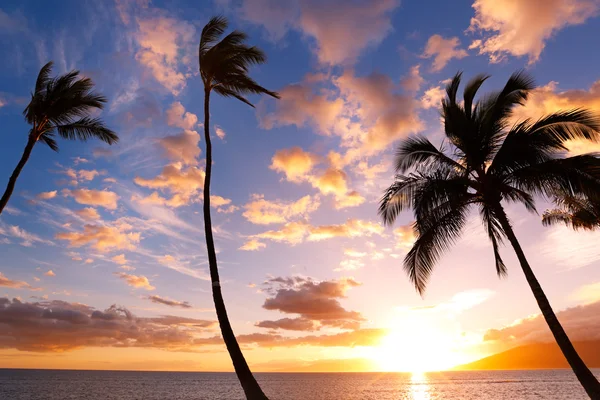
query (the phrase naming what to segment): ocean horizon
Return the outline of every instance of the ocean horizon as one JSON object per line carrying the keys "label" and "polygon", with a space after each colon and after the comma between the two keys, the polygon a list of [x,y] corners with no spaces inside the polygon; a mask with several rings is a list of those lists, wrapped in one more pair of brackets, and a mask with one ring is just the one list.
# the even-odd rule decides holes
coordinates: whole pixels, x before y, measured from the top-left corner
{"label": "ocean horizon", "polygon": [[[454,371],[415,373],[399,372],[265,372],[254,374],[267,395],[273,400],[313,399],[318,400],[429,400],[448,399],[453,400],[498,399],[542,399],[583,400],[588,398],[570,370],[513,370],[509,371]],[[92,400],[99,399],[116,400],[245,400],[234,372],[119,371],[99,370],[0,369],[0,400]],[[593,371],[600,376],[600,368]]]}

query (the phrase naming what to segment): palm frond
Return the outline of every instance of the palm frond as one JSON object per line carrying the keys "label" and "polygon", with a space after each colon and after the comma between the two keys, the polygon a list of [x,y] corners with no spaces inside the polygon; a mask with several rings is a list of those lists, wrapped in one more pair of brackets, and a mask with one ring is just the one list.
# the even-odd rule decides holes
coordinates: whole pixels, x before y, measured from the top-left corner
{"label": "palm frond", "polygon": [[502,278],[507,276],[507,269],[499,251],[499,247],[503,242],[503,238],[505,235],[500,223],[497,218],[492,208],[484,204],[483,204],[480,210],[480,214],[489,238],[492,243],[493,250],[497,275]]}
{"label": "palm frond", "polygon": [[396,175],[394,183],[385,191],[380,202],[378,213],[385,225],[392,225],[395,221],[398,215],[403,211],[409,208],[413,205],[415,194],[419,186],[423,184],[423,177],[415,174],[412,174],[408,176],[400,175]]}
{"label": "palm frond", "polygon": [[54,62],[50,61],[41,68],[36,81],[34,95],[42,92],[47,86],[50,80],[49,76],[52,70]]}
{"label": "palm frond", "polygon": [[221,86],[215,86],[213,89],[215,92],[225,97],[233,97],[254,108],[255,107],[251,102],[241,95],[234,91]]}
{"label": "palm frond", "polygon": [[434,169],[441,166],[462,171],[465,169],[462,165],[444,154],[442,150],[436,148],[427,138],[420,136],[413,136],[404,140],[397,149],[395,167],[397,173],[402,173],[411,168],[421,167],[424,168],[430,167]]}
{"label": "palm frond", "polygon": [[77,139],[85,141],[91,138],[96,138],[110,145],[116,143],[119,139],[117,135],[105,125],[103,121],[98,118],[84,117],[76,121],[62,125],[57,125],[56,129],[59,135],[63,138],[73,140]]}
{"label": "palm frond", "polygon": [[468,208],[468,204],[457,204],[451,210],[443,215],[434,223],[429,223],[425,229],[416,222],[414,228],[418,232],[418,236],[413,246],[404,259],[404,268],[414,286],[421,296],[424,294],[428,282],[436,262],[440,257],[460,236],[466,221],[466,217]]}
{"label": "palm frond", "polygon": [[228,28],[228,23],[227,19],[223,16],[215,16],[205,25],[202,31],[201,36],[199,47],[199,58],[201,58],[208,50],[219,38],[224,32]]}
{"label": "palm frond", "polygon": [[473,103],[475,96],[482,84],[491,76],[487,75],[481,74],[476,76],[469,81],[465,87],[463,94],[464,102],[464,109],[468,119],[470,119],[472,115],[472,109]]}
{"label": "palm frond", "polygon": [[47,132],[41,135],[39,140],[46,144],[52,150],[56,152],[58,152],[59,148],[57,143],[53,137],[53,133],[49,132]]}

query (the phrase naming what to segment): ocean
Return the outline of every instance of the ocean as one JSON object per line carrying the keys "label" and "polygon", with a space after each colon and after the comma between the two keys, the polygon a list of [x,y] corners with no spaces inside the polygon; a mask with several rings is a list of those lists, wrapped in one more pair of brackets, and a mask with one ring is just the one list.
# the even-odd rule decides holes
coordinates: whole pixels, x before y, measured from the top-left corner
{"label": "ocean", "polygon": [[[549,370],[545,371],[502,371],[448,372],[419,374],[393,373],[257,373],[256,377],[271,400],[436,400],[440,399],[459,400],[531,400],[535,399],[582,400],[587,398],[570,370]],[[34,370],[0,370],[0,400],[239,400],[245,400],[234,373],[155,372]],[[600,369],[594,372],[600,375]]]}

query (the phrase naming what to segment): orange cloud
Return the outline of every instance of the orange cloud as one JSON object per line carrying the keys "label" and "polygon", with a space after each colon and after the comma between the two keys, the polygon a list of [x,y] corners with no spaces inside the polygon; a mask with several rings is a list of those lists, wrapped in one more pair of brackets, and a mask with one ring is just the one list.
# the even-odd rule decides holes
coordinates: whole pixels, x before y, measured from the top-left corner
{"label": "orange cloud", "polygon": [[289,149],[278,150],[273,157],[269,168],[278,172],[283,172],[285,175],[287,180],[291,182],[301,182],[307,179],[314,166],[318,163],[318,158],[314,155],[308,152],[303,151],[300,147],[293,147]]}
{"label": "orange cloud", "polygon": [[545,0],[514,1],[510,0],[476,0],[473,4],[475,14],[471,21],[469,30],[481,33],[482,39],[475,40],[470,47],[478,49],[480,54],[488,54],[492,63],[502,61],[509,54],[517,57],[528,56],[530,63],[537,62],[545,46],[545,42],[554,34],[567,26],[581,24],[598,13],[599,3],[593,0],[560,0],[549,2]]}
{"label": "orange cloud", "polygon": [[18,281],[12,280],[8,278],[1,272],[0,273],[0,287],[6,287],[14,289],[21,289],[21,288],[35,291],[40,290],[39,288],[35,288],[33,287],[28,283],[24,281]]}
{"label": "orange cloud", "polygon": [[420,71],[420,65],[415,65],[410,68],[408,75],[403,78],[400,82],[401,86],[408,92],[418,92],[425,79],[421,76]]}
{"label": "orange cloud", "polygon": [[150,291],[155,289],[155,287],[151,285],[147,277],[140,275],[133,275],[122,272],[115,272],[114,274],[125,281],[130,286],[136,288],[142,288]]}
{"label": "orange cloud", "polygon": [[184,130],[182,133],[159,139],[159,143],[163,149],[167,158],[173,161],[180,162],[187,165],[194,165],[198,163],[197,159],[201,152],[198,143],[200,140],[200,136],[196,131],[190,130]]}
{"label": "orange cloud", "polygon": [[149,70],[154,78],[174,95],[178,95],[186,85],[186,76],[181,70],[180,64],[190,63],[192,58],[187,55],[195,43],[196,35],[195,28],[187,22],[168,17],[155,17],[144,19],[137,18],[138,31],[133,35],[141,47],[136,54],[136,59]]}
{"label": "orange cloud", "polygon": [[100,216],[96,209],[91,207],[87,207],[80,210],[76,210],[75,213],[76,214],[82,218],[86,220],[99,220]]}
{"label": "orange cloud", "polygon": [[224,140],[224,139],[226,135],[225,131],[219,126],[217,125],[215,125],[215,133],[219,139]]}
{"label": "orange cloud", "polygon": [[45,273],[43,274],[46,276],[50,277],[54,277],[57,275],[51,270],[49,270]]}
{"label": "orange cloud", "polygon": [[317,210],[320,205],[320,200],[318,196],[311,197],[310,195],[305,196],[294,202],[274,201],[265,200],[263,195],[254,194],[251,201],[244,206],[244,210],[243,216],[249,221],[255,224],[267,225],[268,224],[289,222],[290,219],[297,217],[306,217],[311,213]]}
{"label": "orange cloud", "polygon": [[65,189],[61,192],[66,196],[71,196],[77,203],[85,205],[100,206],[110,210],[114,210],[117,208],[117,204],[119,197],[116,193],[104,190],[103,191],[86,189],[77,189],[73,190]]}
{"label": "orange cloud", "polygon": [[57,196],[57,192],[55,189],[54,191],[42,192],[37,195],[36,198],[42,200],[47,200],[52,199]]}
{"label": "orange cloud", "polygon": [[121,265],[129,263],[125,256],[125,254],[120,254],[115,256],[114,256],[110,259],[114,262]]}
{"label": "orange cloud", "polygon": [[250,239],[242,245],[239,249],[239,250],[250,251],[256,251],[266,247],[266,244],[263,243],[256,239]]}
{"label": "orange cloud", "polygon": [[201,169],[191,166],[185,169],[181,163],[174,163],[164,167],[160,175],[150,179],[138,177],[134,178],[134,182],[139,185],[144,187],[163,190],[173,194],[172,198],[168,200],[161,198],[157,193],[153,193],[150,198],[140,199],[136,198],[137,201],[146,202],[153,204],[165,204],[175,207],[185,205],[191,201],[197,200],[198,192],[203,186],[205,173]]}
{"label": "orange cloud", "polygon": [[310,228],[310,233],[308,237],[308,241],[318,241],[338,237],[349,237],[370,236],[374,234],[382,235],[384,231],[382,224],[356,219],[348,219],[345,223],[334,225],[325,225],[313,227]]}
{"label": "orange cloud", "polygon": [[431,68],[431,72],[439,72],[447,65],[450,60],[455,59],[462,59],[468,55],[467,51],[459,48],[460,44],[460,41],[458,37],[454,37],[445,39],[441,35],[436,34],[431,36],[428,40],[422,57],[427,58],[434,58]]}
{"label": "orange cloud", "polygon": [[166,121],[168,125],[177,127],[181,128],[185,130],[194,130],[198,125],[198,117],[194,114],[186,111],[184,107],[181,103],[177,101],[172,103],[170,107],[166,112]]}
{"label": "orange cloud", "polygon": [[297,331],[314,331],[316,328],[315,323],[311,320],[304,318],[284,318],[273,321],[269,321],[267,320],[256,323],[255,326],[262,328],[277,330],[277,329]]}
{"label": "orange cloud", "polygon": [[445,89],[440,86],[435,86],[426,90],[421,98],[421,106],[425,109],[436,108],[436,109],[441,107],[441,102],[446,94]]}
{"label": "orange cloud", "polygon": [[97,250],[102,252],[106,251],[124,249],[129,250],[133,250],[140,241],[142,235],[138,232],[132,232],[130,226],[113,226],[85,225],[83,232],[70,232],[58,233],[54,236],[60,240],[64,240],[68,241],[70,247],[81,247],[86,245],[90,245]]}
{"label": "orange cloud", "polygon": [[417,236],[412,224],[404,225],[394,229],[394,233],[396,240],[396,248],[410,249],[413,245],[415,241]]}

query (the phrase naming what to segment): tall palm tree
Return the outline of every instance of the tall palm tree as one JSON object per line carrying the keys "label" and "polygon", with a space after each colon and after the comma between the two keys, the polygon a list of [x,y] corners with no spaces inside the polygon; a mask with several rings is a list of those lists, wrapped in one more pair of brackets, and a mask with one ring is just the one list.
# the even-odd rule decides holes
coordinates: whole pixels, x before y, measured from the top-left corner
{"label": "tall palm tree", "polygon": [[223,338],[233,363],[234,368],[243,389],[248,399],[267,399],[265,395],[252,374],[238,344],[228,318],[221,290],[211,221],[210,206],[210,186],[212,171],[212,149],[210,132],[210,95],[212,91],[225,97],[233,97],[252,107],[252,103],[243,96],[247,94],[265,94],[279,99],[278,93],[268,90],[256,83],[248,74],[250,65],[266,63],[266,56],[259,48],[246,45],[247,34],[236,30],[219,40],[229,24],[224,17],[219,16],[211,19],[202,31],[199,47],[199,63],[200,73],[204,87],[204,133],[206,144],[206,171],[203,194],[204,200],[203,209],[205,228],[205,233],[212,286],[213,298]]}
{"label": "tall palm tree", "polygon": [[554,201],[557,208],[546,210],[542,216],[542,223],[546,226],[561,224],[571,227],[576,230],[581,229],[588,230],[592,230],[600,228],[600,201],[591,199],[582,196],[560,195]]}
{"label": "tall palm tree", "polygon": [[462,73],[456,75],[446,89],[446,97],[441,103],[448,148],[437,148],[427,139],[419,136],[406,139],[398,149],[395,167],[397,174],[394,182],[387,190],[381,200],[379,213],[386,225],[392,224],[402,210],[412,208],[415,218],[416,241],[404,260],[404,269],[419,293],[423,294],[435,264],[442,254],[459,238],[471,207],[477,207],[492,245],[497,275],[504,276],[508,272],[499,252],[499,247],[506,238],[511,244],[542,313],[554,337],[577,377],[591,398],[600,400],[600,384],[577,353],[551,307],[549,302],[526,258],[503,207],[504,203],[520,203],[532,212],[536,212],[534,196],[552,196],[557,190],[577,196],[597,197],[600,193],[600,161],[591,154],[564,158],[564,141],[570,139],[600,139],[600,120],[589,111],[578,109],[553,113],[536,121],[526,120],[511,126],[512,109],[524,103],[534,86],[533,80],[525,73],[519,72],[512,75],[502,90],[474,101],[477,91],[488,77],[481,75],[468,82],[463,93],[464,104],[456,100]]}
{"label": "tall palm tree", "polygon": [[18,177],[29,158],[35,144],[40,140],[53,150],[58,152],[58,146],[54,138],[57,134],[64,139],[85,141],[91,138],[96,138],[102,140],[110,145],[118,141],[118,136],[104,124],[101,119],[90,117],[91,112],[103,109],[107,99],[93,91],[94,85],[91,79],[79,76],[79,71],[75,70],[53,78],[50,77],[53,63],[49,62],[40,69],[34,91],[31,95],[31,101],[23,112],[26,122],[31,125],[26,146],[19,162],[11,175],[6,189],[0,201],[0,214],[1,214],[13,192]]}

